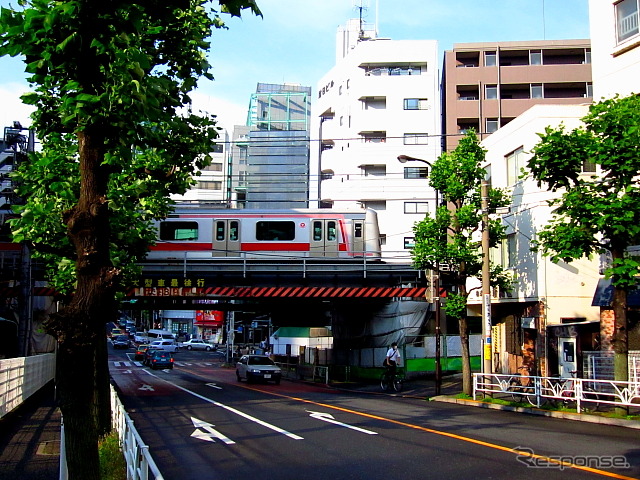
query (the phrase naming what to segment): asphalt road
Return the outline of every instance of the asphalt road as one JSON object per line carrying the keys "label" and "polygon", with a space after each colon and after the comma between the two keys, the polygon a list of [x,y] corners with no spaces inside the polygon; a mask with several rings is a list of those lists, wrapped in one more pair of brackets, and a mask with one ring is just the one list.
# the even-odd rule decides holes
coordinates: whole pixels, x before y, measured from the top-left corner
{"label": "asphalt road", "polygon": [[465,406],[339,390],[285,380],[279,385],[237,383],[234,370],[222,367],[216,353],[178,351],[174,369],[152,371],[129,360],[133,353],[121,351],[110,351],[111,375],[121,391],[121,399],[166,480],[213,479],[235,480],[342,479],[541,479],[640,478],[640,441],[637,430],[481,409]]}

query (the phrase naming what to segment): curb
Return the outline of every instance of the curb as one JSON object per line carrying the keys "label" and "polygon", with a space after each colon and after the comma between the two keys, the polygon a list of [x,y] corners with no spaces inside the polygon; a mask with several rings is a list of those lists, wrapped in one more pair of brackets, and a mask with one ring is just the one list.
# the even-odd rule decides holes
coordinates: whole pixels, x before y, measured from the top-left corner
{"label": "curb", "polygon": [[431,397],[430,400],[446,403],[460,404],[470,406],[489,409],[515,412],[549,417],[575,421],[579,421],[598,424],[603,424],[635,429],[640,429],[640,422],[631,420],[603,417],[595,415],[583,414],[545,410],[535,408],[519,407],[481,402],[482,401],[456,398],[441,395],[435,397]]}

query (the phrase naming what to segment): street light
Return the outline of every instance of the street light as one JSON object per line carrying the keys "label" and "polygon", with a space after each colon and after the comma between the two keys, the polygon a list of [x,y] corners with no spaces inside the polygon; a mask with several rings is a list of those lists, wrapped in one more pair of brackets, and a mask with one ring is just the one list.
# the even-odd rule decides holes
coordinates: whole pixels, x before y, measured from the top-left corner
{"label": "street light", "polygon": [[[435,394],[439,395],[441,392],[442,376],[440,351],[441,333],[441,319],[440,290],[440,269],[439,260],[436,260],[436,272],[434,284],[435,296],[433,296],[433,300],[435,307],[435,339],[436,343],[435,348]],[[399,155],[397,158],[400,163],[405,163],[409,161],[414,161],[424,163],[433,169],[433,166],[430,161],[405,155]],[[439,191],[435,189],[435,195],[436,211],[439,205]]]}

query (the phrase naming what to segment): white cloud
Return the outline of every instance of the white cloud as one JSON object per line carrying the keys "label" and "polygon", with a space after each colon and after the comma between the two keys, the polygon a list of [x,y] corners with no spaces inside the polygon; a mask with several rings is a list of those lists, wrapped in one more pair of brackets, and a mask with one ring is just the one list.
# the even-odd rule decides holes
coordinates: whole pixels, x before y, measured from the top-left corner
{"label": "white cloud", "polygon": [[32,106],[23,104],[19,97],[28,91],[28,86],[18,83],[8,83],[6,84],[0,84],[0,105],[2,105],[2,109],[0,109],[0,129],[8,126],[12,126],[14,121],[19,121],[25,127],[30,126],[31,122],[29,115],[35,110]]}
{"label": "white cloud", "polygon": [[226,129],[231,134],[235,125],[245,125],[247,116],[248,109],[247,105],[242,106],[214,96],[209,95],[201,91],[196,91],[190,95],[192,100],[194,111],[202,110],[210,114],[216,115],[218,121],[218,125]]}

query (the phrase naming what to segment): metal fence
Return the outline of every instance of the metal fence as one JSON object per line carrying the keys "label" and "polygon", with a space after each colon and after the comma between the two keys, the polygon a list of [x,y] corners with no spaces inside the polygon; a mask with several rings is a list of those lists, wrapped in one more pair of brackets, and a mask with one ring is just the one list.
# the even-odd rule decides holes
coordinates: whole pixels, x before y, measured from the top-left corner
{"label": "metal fence", "polygon": [[[120,445],[122,451],[126,462],[127,480],[165,480],[150,454],[149,448],[142,440],[133,423],[117,395],[115,389],[111,386],[112,427],[118,434]],[[60,480],[67,480],[68,474],[66,459],[66,455],[64,425],[64,419],[61,419],[60,475],[59,476]]]}
{"label": "metal fence", "polygon": [[[604,380],[614,380],[614,353],[602,351],[587,351],[583,353],[583,377]],[[640,351],[629,351],[628,356],[629,381],[640,381]]]}
{"label": "metal fence", "polygon": [[495,397],[507,397],[517,402],[525,401],[534,406],[540,406],[549,401],[559,404],[570,405],[575,405],[578,413],[585,409],[596,409],[602,406],[621,407],[634,407],[640,409],[640,382],[568,378],[527,376],[521,375],[486,374],[479,373],[473,375],[474,399],[480,394],[485,394]]}

